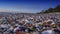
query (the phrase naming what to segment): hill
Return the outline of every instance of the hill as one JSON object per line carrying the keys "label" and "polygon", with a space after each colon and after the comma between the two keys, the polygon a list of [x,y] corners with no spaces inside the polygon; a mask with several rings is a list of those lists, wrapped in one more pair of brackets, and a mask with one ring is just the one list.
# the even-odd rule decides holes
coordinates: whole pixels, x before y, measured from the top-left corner
{"label": "hill", "polygon": [[54,8],[50,8],[46,10],[42,10],[41,12],[37,13],[38,14],[49,13],[51,13],[60,12],[60,5],[59,5]]}

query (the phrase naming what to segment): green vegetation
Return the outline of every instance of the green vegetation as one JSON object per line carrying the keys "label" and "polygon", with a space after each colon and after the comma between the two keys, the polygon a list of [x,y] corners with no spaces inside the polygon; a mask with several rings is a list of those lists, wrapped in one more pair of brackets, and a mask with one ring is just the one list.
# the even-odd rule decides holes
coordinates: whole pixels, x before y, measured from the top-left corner
{"label": "green vegetation", "polygon": [[38,14],[49,13],[60,12],[60,5],[59,5],[54,8],[50,8],[46,10],[42,10],[41,12],[37,13]]}

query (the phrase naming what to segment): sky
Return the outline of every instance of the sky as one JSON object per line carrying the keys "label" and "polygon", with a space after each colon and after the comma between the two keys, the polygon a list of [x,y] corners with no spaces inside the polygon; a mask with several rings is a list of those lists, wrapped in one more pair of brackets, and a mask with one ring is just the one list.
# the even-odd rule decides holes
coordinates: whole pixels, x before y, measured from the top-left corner
{"label": "sky", "polygon": [[49,8],[53,8],[57,6],[58,5],[60,5],[60,0],[0,0],[0,12],[12,12],[25,13],[35,13],[39,12],[43,10],[45,10]]}

